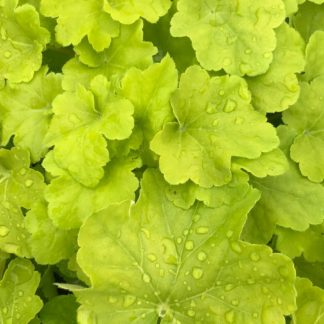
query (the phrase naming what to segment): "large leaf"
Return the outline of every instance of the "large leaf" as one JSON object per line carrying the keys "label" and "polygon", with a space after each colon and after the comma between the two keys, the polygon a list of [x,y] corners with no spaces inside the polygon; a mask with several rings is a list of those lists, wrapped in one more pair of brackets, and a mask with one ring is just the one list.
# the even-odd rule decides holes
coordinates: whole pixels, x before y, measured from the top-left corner
{"label": "large leaf", "polygon": [[258,198],[258,193],[253,189],[241,200],[229,205],[223,205],[216,208],[207,208],[201,202],[186,210],[177,207],[165,197],[165,181],[157,171],[151,170],[144,174],[140,199],[134,207],[128,203],[112,206],[88,219],[81,229],[79,237],[80,248],[77,259],[81,267],[90,278],[92,287],[82,290],[78,289],[74,292],[82,305],[78,314],[79,323],[158,323],[226,323],[280,323],[284,322],[283,315],[291,312],[295,309],[294,272],[291,262],[285,256],[271,253],[271,249],[264,246],[252,245],[238,240],[247,213]]}
{"label": "large leaf", "polygon": [[81,84],[74,92],[66,92],[58,96],[53,103],[53,110],[54,114],[46,140],[48,146],[55,145],[54,154],[56,161],[60,167],[67,170],[76,180],[86,186],[95,186],[103,176],[104,172],[103,168],[109,160],[109,153],[107,149],[107,139],[116,140],[121,140],[129,137],[134,126],[133,115],[134,108],[130,101],[115,95],[113,87],[104,76],[97,76],[92,80],[90,90],[85,89]]}
{"label": "large leaf", "polygon": [[276,39],[273,28],[277,27],[283,22],[285,15],[285,7],[281,0],[266,0],[261,2],[256,0],[247,0],[239,3],[233,0],[179,0],[177,3],[178,13],[175,14],[171,22],[171,35],[178,37],[189,37],[196,52],[197,58],[200,63],[205,69],[217,71],[223,69],[229,74],[248,75],[252,76],[262,74],[268,69],[273,57],[272,53],[276,46]]}
{"label": "large leaf", "polygon": [[197,66],[191,66],[181,77],[179,88],[172,98],[171,103],[177,122],[167,123],[162,131],[158,132],[151,142],[151,149],[160,156],[160,168],[167,181],[172,184],[178,184],[183,183],[190,179],[195,183],[204,187],[218,186],[228,183],[231,179],[231,160],[232,156],[251,158],[258,158],[262,152],[268,152],[275,148],[279,142],[274,129],[271,125],[266,123],[265,117],[254,111],[250,103],[250,94],[244,80],[236,76],[209,77],[208,73]]}
{"label": "large leaf", "polygon": [[48,149],[43,141],[48,130],[50,120],[52,115],[51,104],[55,97],[62,92],[61,85],[61,75],[51,73],[47,74],[47,68],[43,68],[37,72],[31,82],[16,85],[8,83],[0,93],[0,104],[2,124],[2,145],[6,145],[13,134],[14,136],[14,145],[30,150],[32,161],[36,162],[44,156]]}
{"label": "large leaf", "polygon": [[31,262],[23,259],[13,259],[10,263],[0,283],[0,322],[4,324],[28,324],[40,310],[42,306],[42,302],[40,298],[35,295],[40,279],[39,273],[35,271]]}
{"label": "large leaf", "polygon": [[1,27],[0,48],[0,80],[7,79],[13,82],[26,82],[32,79],[34,72],[39,69],[42,63],[42,52],[49,41],[50,35],[46,29],[40,26],[39,14],[33,6],[26,4],[18,6],[18,0],[4,0],[0,2]]}

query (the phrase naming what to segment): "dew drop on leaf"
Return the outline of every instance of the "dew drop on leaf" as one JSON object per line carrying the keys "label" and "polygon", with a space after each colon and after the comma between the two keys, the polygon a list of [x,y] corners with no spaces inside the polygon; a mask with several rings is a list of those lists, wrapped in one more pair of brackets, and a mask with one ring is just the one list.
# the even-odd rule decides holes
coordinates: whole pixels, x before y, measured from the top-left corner
{"label": "dew drop on leaf", "polygon": [[227,238],[231,238],[233,236],[234,232],[231,230],[229,230],[226,234]]}
{"label": "dew drop on leaf", "polygon": [[228,100],[223,110],[224,112],[229,113],[234,111],[236,107],[236,105],[237,105],[235,101],[231,100]]}
{"label": "dew drop on leaf", "polygon": [[190,311],[189,309],[187,313],[190,317],[194,317],[195,315],[195,311],[190,309]]}
{"label": "dew drop on leaf", "polygon": [[185,243],[185,248],[188,250],[192,250],[194,247],[194,245],[193,241],[190,240]]}
{"label": "dew drop on leaf", "polygon": [[132,305],[136,302],[136,297],[131,295],[128,295],[124,297],[124,301],[123,303],[124,307],[128,307]]}
{"label": "dew drop on leaf", "polygon": [[149,231],[150,230],[144,229],[146,228],[141,228],[142,233],[144,233],[144,234],[147,239],[150,239],[151,235]]}
{"label": "dew drop on leaf", "polygon": [[19,172],[20,175],[22,176],[26,175],[27,171],[27,169],[26,168],[22,168]]}
{"label": "dew drop on leaf", "polygon": [[234,287],[234,285],[232,284],[227,284],[225,287],[225,291],[231,291]]}
{"label": "dew drop on leaf", "polygon": [[247,49],[243,52],[248,55],[252,53],[252,50],[251,49]]}
{"label": "dew drop on leaf", "polygon": [[234,311],[232,310],[225,313],[225,319],[227,323],[234,323]]}
{"label": "dew drop on leaf", "polygon": [[209,232],[209,228],[207,227],[199,227],[196,229],[196,233],[199,234],[207,234]]}
{"label": "dew drop on leaf", "polygon": [[238,306],[239,302],[237,299],[235,299],[231,301],[231,304],[234,306]]}
{"label": "dew drop on leaf", "polygon": [[34,180],[29,180],[31,179],[25,181],[25,186],[28,188],[32,186],[34,182],[32,181]]}
{"label": "dew drop on leaf", "polygon": [[12,56],[12,55],[10,51],[5,51],[4,53],[4,57],[8,59]]}
{"label": "dew drop on leaf", "polygon": [[10,231],[8,227],[3,225],[0,225],[0,236],[3,237],[7,236],[8,235]]}
{"label": "dew drop on leaf", "polygon": [[235,120],[235,124],[240,125],[242,125],[244,121],[245,120],[241,117],[237,117]]}
{"label": "dew drop on leaf", "polygon": [[203,262],[204,261],[207,259],[207,254],[204,252],[202,251],[198,253],[197,258],[198,260]]}
{"label": "dew drop on leaf", "polygon": [[250,255],[250,259],[255,262],[259,261],[260,259],[259,253],[258,255],[256,252],[252,252]]}
{"label": "dew drop on leaf", "polygon": [[5,316],[8,312],[8,309],[9,308],[5,307],[2,309],[2,312]]}
{"label": "dew drop on leaf", "polygon": [[142,278],[145,283],[150,283],[151,281],[151,279],[149,275],[147,274],[143,274]]}
{"label": "dew drop on leaf", "polygon": [[237,253],[241,253],[242,251],[242,249],[240,245],[238,245],[240,244],[236,242],[232,242],[231,245],[232,250]]}
{"label": "dew drop on leaf", "polygon": [[216,118],[213,122],[213,126],[215,126],[215,127],[219,125],[219,120],[217,119]]}
{"label": "dew drop on leaf", "polygon": [[156,255],[152,254],[148,254],[147,257],[149,261],[154,262],[158,259],[157,258]]}
{"label": "dew drop on leaf", "polygon": [[198,280],[199,278],[200,280],[203,275],[203,270],[201,268],[195,267],[192,270],[192,274],[193,278],[197,279]]}

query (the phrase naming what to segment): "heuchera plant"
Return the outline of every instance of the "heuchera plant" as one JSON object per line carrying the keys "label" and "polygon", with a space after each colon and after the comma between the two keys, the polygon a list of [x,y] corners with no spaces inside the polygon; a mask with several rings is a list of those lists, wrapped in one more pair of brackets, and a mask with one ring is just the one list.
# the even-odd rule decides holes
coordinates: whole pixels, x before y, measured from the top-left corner
{"label": "heuchera plant", "polygon": [[129,324],[227,324],[321,324],[324,320],[324,0],[29,0],[0,0],[0,324]]}

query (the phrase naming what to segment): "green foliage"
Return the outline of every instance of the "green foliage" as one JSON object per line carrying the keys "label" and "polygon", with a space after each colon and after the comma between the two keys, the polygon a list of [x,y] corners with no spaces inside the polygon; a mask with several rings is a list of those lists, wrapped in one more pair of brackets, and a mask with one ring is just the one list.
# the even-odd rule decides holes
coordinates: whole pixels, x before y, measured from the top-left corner
{"label": "green foliage", "polygon": [[324,318],[324,16],[324,0],[65,0],[0,0],[0,324],[7,324],[281,324],[321,324]]}

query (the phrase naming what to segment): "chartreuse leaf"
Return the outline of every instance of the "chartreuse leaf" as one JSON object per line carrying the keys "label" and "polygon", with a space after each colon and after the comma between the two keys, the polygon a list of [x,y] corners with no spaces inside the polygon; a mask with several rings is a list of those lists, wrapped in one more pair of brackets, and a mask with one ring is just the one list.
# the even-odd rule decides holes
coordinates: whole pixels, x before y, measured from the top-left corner
{"label": "chartreuse leaf", "polygon": [[[322,248],[321,248],[324,244],[324,223],[316,226],[310,226],[306,231],[302,232],[293,231],[293,230],[280,227],[277,227],[276,232],[277,237],[276,246],[277,250],[287,255],[292,258],[303,255],[305,259],[311,262],[317,261],[324,262],[324,252]],[[324,209],[321,211],[324,212]]]}
{"label": "chartreuse leaf", "polygon": [[229,74],[248,75],[253,76],[265,73],[271,62],[273,57],[272,53],[276,46],[276,39],[273,28],[277,27],[283,22],[285,15],[285,6],[281,0],[269,0],[265,1],[247,0],[239,4],[233,0],[178,0],[177,4],[178,12],[174,16],[171,22],[171,35],[178,37],[189,37],[196,52],[197,58],[200,63],[205,69],[217,71],[223,69]]}
{"label": "chartreuse leaf", "polygon": [[80,84],[74,92],[66,92],[56,97],[53,103],[53,109],[54,115],[46,139],[48,146],[54,145],[54,154],[57,164],[62,168],[67,170],[71,175],[74,178],[85,186],[96,186],[104,174],[103,168],[109,160],[109,153],[107,147],[107,139],[116,140],[126,139],[130,136],[134,123],[132,115],[134,110],[133,106],[130,101],[114,94],[111,83],[103,76],[99,75],[92,80],[89,91]]}
{"label": "chartreuse leaf", "polygon": [[312,34],[309,40],[306,50],[306,60],[305,73],[304,77],[306,81],[311,81],[316,78],[324,75],[324,71],[323,64],[319,63],[324,60],[324,31],[317,31]]}
{"label": "chartreuse leaf", "polygon": [[[310,224],[319,224],[323,222],[324,218],[324,187],[319,184],[313,183],[301,175],[296,164],[289,159],[289,170],[282,175],[273,177],[267,177],[262,179],[251,177],[251,184],[262,192],[261,198],[251,212],[246,225],[243,237],[250,241],[261,243],[265,243],[269,241],[274,231],[276,224],[284,227],[299,231],[303,231],[307,230]],[[278,132],[282,142],[280,147],[288,154],[289,147],[294,135],[286,126],[279,126]]]}
{"label": "chartreuse leaf", "polygon": [[164,192],[166,184],[161,174],[153,169],[144,173],[140,200],[133,206],[127,202],[109,207],[105,210],[90,217],[82,227],[79,236],[80,248],[77,259],[81,267],[90,278],[92,287],[82,290],[78,289],[74,292],[81,305],[78,314],[79,323],[167,323],[201,324],[206,323],[284,323],[283,315],[291,313],[295,309],[294,270],[288,258],[278,254],[272,254],[269,247],[248,244],[238,240],[247,213],[258,198],[258,193],[254,190],[240,200],[230,205],[223,205],[216,208],[209,208],[200,203],[187,210],[180,209],[167,199]]}
{"label": "chartreuse leaf", "polygon": [[234,165],[239,167],[259,178],[263,178],[267,176],[277,176],[282,174],[286,172],[289,168],[286,156],[278,147],[272,151],[262,154],[259,158],[255,159],[235,158],[233,160]]}
{"label": "chartreuse leaf", "polygon": [[297,278],[296,285],[298,295],[297,300],[298,309],[293,315],[293,323],[295,324],[314,323],[319,324],[323,323],[324,315],[324,290],[312,285],[311,281],[307,279],[301,278]]}
{"label": "chartreuse leaf", "polygon": [[244,80],[236,76],[209,77],[208,73],[197,66],[191,66],[181,77],[179,88],[172,97],[171,103],[177,122],[166,123],[162,131],[158,132],[151,142],[151,149],[160,156],[160,168],[166,179],[170,184],[180,184],[190,180],[203,187],[219,186],[228,183],[231,179],[231,160],[232,156],[251,158],[258,158],[262,152],[268,152],[275,148],[279,142],[274,129],[271,125],[266,123],[265,117],[254,111],[250,103],[250,94]]}
{"label": "chartreuse leaf", "polygon": [[138,181],[132,170],[141,166],[140,160],[131,158],[115,159],[109,162],[105,169],[104,176],[96,187],[88,188],[79,183],[70,176],[57,168],[55,161],[51,155],[44,165],[46,169],[59,177],[51,181],[46,191],[46,198],[49,203],[48,210],[50,217],[59,228],[65,229],[78,228],[87,217],[113,203],[135,199],[134,194],[138,186]]}
{"label": "chartreuse leaf", "polygon": [[47,68],[45,67],[35,74],[31,82],[20,84],[7,84],[5,88],[0,92],[0,107],[2,123],[2,145],[6,145],[14,134],[14,145],[30,150],[32,161],[37,162],[44,156],[47,150],[44,139],[48,129],[52,113],[51,108],[51,103],[58,94],[62,92],[61,85],[61,75],[51,73],[47,74]]}
{"label": "chartreuse leaf", "polygon": [[301,83],[301,94],[297,103],[288,110],[284,112],[283,117],[284,122],[290,127],[296,130],[297,134],[290,149],[290,155],[292,159],[298,163],[301,173],[313,182],[322,182],[324,179],[324,111],[323,107],[324,99],[323,89],[324,85],[324,78],[317,78],[309,84],[304,82]]}
{"label": "chartreuse leaf", "polygon": [[[87,43],[85,40],[75,49],[80,56],[80,62],[77,58],[71,59],[63,68],[64,75],[63,84],[63,88],[67,90],[72,90],[76,88],[76,85],[80,83],[88,87],[92,78],[99,74],[105,75],[108,79],[115,74],[123,74],[131,67],[136,67],[142,69],[146,68],[152,64],[152,56],[156,54],[156,50],[152,43],[143,41],[143,22],[140,20],[129,26],[121,26],[120,32],[119,36],[113,39],[110,47],[106,50],[100,53],[95,52]],[[81,63],[82,62],[94,68],[90,68]]]}
{"label": "chartreuse leaf", "polygon": [[0,199],[4,204],[8,201],[15,205],[29,209],[30,209],[37,200],[42,199],[45,186],[42,174],[34,170],[29,168],[30,164],[30,157],[28,151],[14,147],[10,150],[2,149],[0,151]]}
{"label": "chartreuse leaf", "polygon": [[63,295],[52,298],[49,302],[45,304],[39,315],[42,324],[77,324],[76,317],[76,313],[78,305],[75,300],[75,297],[72,295]]}
{"label": "chartreuse leaf", "polygon": [[74,231],[67,231],[57,228],[49,217],[47,207],[44,202],[39,202],[26,214],[25,221],[26,230],[31,234],[28,241],[32,255],[39,264],[54,264],[64,259],[70,258],[76,249],[76,243],[77,233]]}
{"label": "chartreuse leaf", "polygon": [[107,12],[111,14],[112,18],[119,21],[123,24],[132,24],[141,17],[151,22],[157,22],[160,17],[165,15],[169,9],[172,3],[171,0],[127,0],[123,1],[115,0],[105,0],[104,8]]}
{"label": "chartreuse leaf", "polygon": [[84,0],[78,1],[77,11],[75,1],[71,0],[59,1],[61,0],[42,0],[41,5],[41,12],[46,16],[56,18],[57,16],[56,37],[57,41],[64,46],[71,45],[78,45],[86,35],[90,43],[96,51],[101,51],[108,47],[109,47],[112,38],[118,36],[119,32],[119,23],[112,19],[110,15],[104,10],[104,1],[90,0]]}
{"label": "chartreuse leaf", "polygon": [[290,16],[298,11],[298,5],[299,1],[297,0],[283,0],[283,1],[285,5],[286,12],[286,16]]}
{"label": "chartreuse leaf", "polygon": [[298,11],[294,17],[293,15],[293,24],[295,28],[302,36],[307,42],[310,37],[315,31],[320,30],[324,30],[324,6],[315,4],[313,3],[307,2],[301,5],[300,4]]}
{"label": "chartreuse leaf", "polygon": [[18,0],[4,0],[0,2],[0,13],[1,17],[0,22],[0,80],[7,79],[13,82],[26,82],[32,79],[34,72],[40,68],[42,61],[42,52],[49,41],[50,35],[48,31],[40,26],[39,16],[37,11],[32,5],[26,4],[18,6]]}
{"label": "chartreuse leaf", "polygon": [[166,194],[169,200],[173,202],[177,206],[186,209],[190,208],[196,200],[203,202],[206,206],[215,208],[224,205],[230,205],[236,201],[242,199],[249,194],[252,188],[248,182],[248,175],[233,168],[233,176],[230,183],[222,186],[209,188],[204,188],[197,185],[190,181],[184,184],[178,185],[170,185],[166,186]]}
{"label": "chartreuse leaf", "polygon": [[252,104],[257,110],[264,113],[271,112],[282,111],[286,109],[297,101],[300,91],[297,77],[295,73],[303,71],[305,63],[304,54],[304,42],[300,35],[295,30],[284,23],[280,27],[276,29],[277,46],[273,54],[273,60],[268,71],[264,74],[253,78],[246,78],[252,95]]}
{"label": "chartreuse leaf", "polygon": [[171,94],[176,90],[178,81],[178,75],[177,70],[173,61],[168,55],[161,62],[152,65],[144,71],[134,68],[129,69],[122,80],[121,91],[122,95],[133,103],[134,109],[135,128],[138,128],[144,139],[144,149],[148,150],[149,143],[157,132],[161,130],[164,124],[173,120],[174,118],[171,107],[169,102]]}
{"label": "chartreuse leaf", "polygon": [[20,209],[15,205],[7,201],[7,202],[0,204],[0,250],[17,255],[21,257],[30,257],[31,255],[30,248],[28,244],[28,239],[29,233],[24,227],[24,217]]}
{"label": "chartreuse leaf", "polygon": [[35,271],[32,263],[28,260],[18,258],[11,261],[0,283],[0,322],[4,324],[28,324],[40,310],[42,306],[42,301],[35,293],[39,283],[40,279],[39,273]]}

